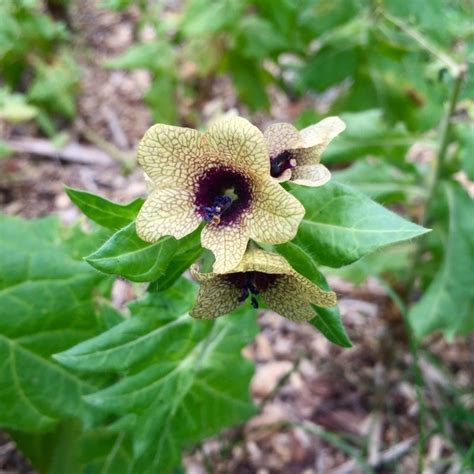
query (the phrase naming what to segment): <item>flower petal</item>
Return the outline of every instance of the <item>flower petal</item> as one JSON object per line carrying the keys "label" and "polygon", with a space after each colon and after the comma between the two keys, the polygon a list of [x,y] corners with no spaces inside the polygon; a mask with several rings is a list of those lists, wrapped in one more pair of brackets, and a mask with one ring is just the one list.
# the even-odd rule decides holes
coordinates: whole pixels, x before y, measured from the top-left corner
{"label": "flower petal", "polygon": [[199,289],[195,304],[189,314],[193,317],[199,319],[213,319],[217,317],[222,316],[232,311],[240,304],[239,299],[242,291],[221,277],[217,277],[210,281],[202,283]]}
{"label": "flower petal", "polygon": [[291,181],[297,184],[315,187],[323,185],[329,181],[331,177],[331,173],[324,165],[320,164],[316,164],[314,165],[298,166],[292,170],[292,174]]}
{"label": "flower petal", "polygon": [[191,274],[192,276],[197,282],[201,283],[213,281],[217,279],[218,275],[214,273],[205,273],[200,271],[199,265],[195,264],[193,264],[190,269]]}
{"label": "flower petal", "polygon": [[294,271],[287,261],[280,255],[257,248],[250,248],[245,254],[240,263],[232,271],[232,273],[239,272],[251,272],[255,271],[264,273],[277,274],[293,274]]}
{"label": "flower petal", "polygon": [[176,238],[179,239],[189,234],[199,226],[201,219],[195,212],[193,201],[193,194],[185,189],[171,188],[165,188],[153,191],[143,205],[136,219],[136,227],[137,235],[143,240],[150,242],[155,242],[161,237],[165,235],[171,235]]}
{"label": "flower petal", "polygon": [[269,174],[270,170],[270,163],[268,158],[265,140],[260,130],[245,119],[238,117],[220,120],[214,123],[203,136],[203,142],[211,156],[209,159],[230,167],[239,169],[249,174]]}
{"label": "flower petal", "polygon": [[139,163],[150,178],[156,185],[167,187],[188,187],[192,185],[194,175],[201,170],[204,160],[204,150],[201,143],[202,137],[201,133],[196,130],[160,124],[156,124],[147,131],[138,146],[137,157]]}
{"label": "flower petal", "polygon": [[268,307],[282,316],[294,321],[307,321],[317,316],[311,307],[304,291],[298,281],[289,275],[285,275],[278,278],[273,285],[261,294],[262,298]]}
{"label": "flower petal", "polygon": [[332,291],[327,291],[322,289],[303,276],[296,272],[297,271],[292,270],[292,278],[295,284],[299,286],[301,294],[306,295],[306,300],[318,306],[323,307],[333,307],[337,305],[337,298],[336,294]]}
{"label": "flower petal", "polygon": [[326,146],[338,135],[345,130],[346,126],[344,122],[338,117],[328,117],[315,124],[308,127],[300,131],[300,134],[306,147],[312,147],[316,145],[322,145]]}
{"label": "flower petal", "polygon": [[346,128],[345,124],[339,117],[328,117],[318,123],[301,130],[300,133],[304,143],[304,148],[296,151],[296,159],[299,166],[319,163],[321,154],[331,141]]}
{"label": "flower petal", "polygon": [[255,186],[253,207],[248,211],[246,222],[250,238],[262,243],[277,244],[286,242],[294,238],[305,212],[304,208],[298,200],[285,190],[276,182],[271,178],[262,180]]}
{"label": "flower petal", "polygon": [[285,151],[303,147],[304,143],[298,130],[292,125],[288,123],[276,123],[271,125],[265,130],[264,135],[267,145],[269,156],[273,158]]}
{"label": "flower petal", "polygon": [[201,242],[202,246],[212,251],[215,257],[215,261],[213,267],[213,272],[218,273],[225,273],[230,271],[239,264],[245,252],[249,238],[242,224],[238,223],[228,226],[217,226],[209,222],[203,230],[201,234]]}

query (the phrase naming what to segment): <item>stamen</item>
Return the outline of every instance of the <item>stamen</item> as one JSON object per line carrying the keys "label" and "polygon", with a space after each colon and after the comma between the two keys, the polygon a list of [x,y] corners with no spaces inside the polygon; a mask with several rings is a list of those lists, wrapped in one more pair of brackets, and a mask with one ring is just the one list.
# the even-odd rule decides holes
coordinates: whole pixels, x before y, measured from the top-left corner
{"label": "stamen", "polygon": [[288,169],[291,169],[295,167],[297,163],[293,155],[290,151],[284,151],[271,159],[271,168],[270,172],[272,177],[279,177],[282,173]]}
{"label": "stamen", "polygon": [[221,216],[231,205],[233,201],[231,196],[224,194],[215,198],[212,206],[202,206],[201,209],[204,214],[204,219],[207,221],[211,221],[216,224],[219,224]]}
{"label": "stamen", "polygon": [[259,291],[256,286],[254,279],[255,279],[255,272],[245,272],[244,275],[244,281],[240,284],[242,284],[242,292],[238,300],[240,304],[241,303],[245,302],[250,295],[251,299],[251,303],[252,307],[257,308],[259,307],[256,297],[259,293]]}
{"label": "stamen", "polygon": [[241,295],[238,300],[239,303],[243,303],[248,298],[249,294],[249,291],[246,287],[242,289],[242,291]]}

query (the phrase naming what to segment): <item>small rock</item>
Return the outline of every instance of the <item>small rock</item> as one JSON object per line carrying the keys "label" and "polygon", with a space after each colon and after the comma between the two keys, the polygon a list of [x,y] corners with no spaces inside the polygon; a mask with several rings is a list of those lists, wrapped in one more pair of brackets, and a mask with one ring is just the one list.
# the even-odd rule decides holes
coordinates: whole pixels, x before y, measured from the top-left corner
{"label": "small rock", "polygon": [[267,361],[273,358],[273,351],[272,346],[268,337],[263,331],[256,336],[255,341],[256,350],[255,351],[256,359],[259,361]]}
{"label": "small rock", "polygon": [[281,377],[285,375],[292,367],[292,363],[288,361],[275,361],[257,367],[256,373],[252,381],[252,393],[257,397],[264,397],[270,393],[276,386]]}

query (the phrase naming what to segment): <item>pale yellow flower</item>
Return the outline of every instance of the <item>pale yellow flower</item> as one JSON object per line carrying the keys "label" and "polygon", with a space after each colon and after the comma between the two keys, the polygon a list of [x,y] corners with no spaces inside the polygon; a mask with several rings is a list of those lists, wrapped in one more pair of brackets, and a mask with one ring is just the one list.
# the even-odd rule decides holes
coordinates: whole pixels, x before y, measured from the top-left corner
{"label": "pale yellow flower", "polygon": [[331,175],[328,169],[320,163],[321,154],[330,142],[346,128],[343,121],[337,117],[328,117],[318,123],[299,131],[292,125],[288,123],[275,123],[266,129],[264,135],[266,140],[271,163],[271,174],[276,180],[281,182],[290,180],[298,184],[309,186],[320,186],[329,181]]}
{"label": "pale yellow flower", "polygon": [[247,251],[240,263],[235,269],[224,274],[208,273],[201,273],[195,264],[191,269],[193,275],[201,284],[195,305],[190,312],[191,316],[200,319],[212,319],[229,313],[249,297],[253,307],[258,307],[257,296],[261,298],[268,307],[279,314],[291,320],[298,321],[308,321],[316,316],[311,304],[323,307],[332,307],[337,304],[335,292],[326,291],[315,285],[309,280],[295,271],[282,256],[259,249],[253,249]]}
{"label": "pale yellow flower", "polygon": [[218,273],[229,271],[241,261],[249,240],[271,244],[282,243],[293,239],[305,210],[297,199],[283,189],[270,175],[270,165],[265,140],[262,133],[245,119],[235,117],[216,122],[203,134],[195,130],[160,124],[155,125],[147,131],[138,148],[138,160],[155,187],[144,204],[137,218],[136,227],[138,236],[147,242],[155,242],[166,234],[180,239],[197,228],[202,220],[208,221],[201,234],[202,246],[212,251],[216,259],[213,270]]}

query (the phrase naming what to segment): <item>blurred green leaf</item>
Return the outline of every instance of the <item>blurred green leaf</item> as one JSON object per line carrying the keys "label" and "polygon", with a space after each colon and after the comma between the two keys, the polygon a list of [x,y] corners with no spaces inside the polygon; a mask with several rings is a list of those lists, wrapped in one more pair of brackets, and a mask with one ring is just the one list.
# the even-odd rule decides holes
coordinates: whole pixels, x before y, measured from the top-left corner
{"label": "blurred green leaf", "polygon": [[367,195],[373,199],[384,203],[407,200],[425,197],[426,192],[417,182],[415,174],[410,174],[402,170],[383,161],[375,159],[366,159],[356,162],[351,166],[341,171],[337,171],[332,174],[334,180],[351,186]]}
{"label": "blurred green leaf", "polygon": [[13,151],[7,143],[1,140],[0,141],[0,158],[5,158],[9,156],[13,153]]}
{"label": "blurred green leaf", "polygon": [[178,103],[176,95],[176,83],[174,77],[167,75],[158,74],[153,81],[150,89],[145,96],[145,101],[150,108],[155,122],[176,123],[178,116]]}
{"label": "blurred green leaf", "polygon": [[459,143],[459,157],[461,164],[461,168],[466,174],[470,180],[474,180],[474,125],[470,124],[459,125],[456,129],[457,136]]}
{"label": "blurred green leaf", "polygon": [[355,74],[359,58],[359,49],[348,44],[345,49],[339,49],[328,47],[324,47],[316,52],[305,64],[300,73],[301,89],[310,88],[318,92],[320,92],[334,85]]}
{"label": "blurred green leaf", "polygon": [[407,270],[409,269],[415,252],[415,243],[409,241],[392,245],[368,255],[349,265],[336,269],[326,269],[330,273],[358,285],[362,284],[369,276],[376,276],[381,275],[390,280],[403,281],[406,277]]}
{"label": "blurred green leaf", "polygon": [[167,72],[174,67],[175,59],[172,47],[169,43],[161,40],[157,40],[146,43],[140,43],[130,46],[121,56],[106,61],[105,65],[107,68],[131,70],[138,69],[146,69],[152,71],[163,72]]}
{"label": "blurred green leaf", "polygon": [[407,151],[414,141],[413,137],[409,135],[403,125],[390,126],[383,118],[383,112],[379,110],[368,110],[363,112],[351,113],[345,113],[341,115],[348,128],[333,140],[323,155],[322,160],[326,163],[349,161],[368,156],[378,156],[384,158],[391,162],[401,163],[404,159]]}
{"label": "blurred green leaf", "polygon": [[188,4],[183,18],[180,25],[180,28],[186,36],[197,36],[205,34],[214,33],[225,30],[232,30],[242,17],[243,10],[246,6],[246,0],[191,0]]}
{"label": "blurred green leaf", "polygon": [[125,226],[134,220],[144,201],[140,197],[126,204],[118,204],[102,197],[86,191],[65,186],[65,191],[71,200],[88,218],[102,226],[110,229],[117,230]]}
{"label": "blurred green leaf", "polygon": [[135,223],[132,222],[112,235],[97,251],[86,257],[86,261],[95,268],[105,273],[121,276],[135,282],[150,282],[164,275],[167,268],[174,256],[178,247],[177,240],[167,235],[154,243],[145,242],[138,237],[135,230]]}
{"label": "blurred green leaf", "polygon": [[465,190],[455,183],[445,183],[441,190],[446,200],[448,211],[449,227],[444,259],[432,282],[419,302],[412,307],[408,316],[411,324],[417,336],[424,336],[436,330],[442,330],[447,337],[451,338],[456,335],[474,330],[474,270],[472,263],[474,259],[474,203]]}
{"label": "blurred green leaf", "polygon": [[[251,341],[257,330],[254,314],[241,308],[234,314],[211,321],[196,321],[183,312],[185,303],[189,304],[194,294],[193,284],[181,279],[178,284],[163,293],[148,294],[144,300],[131,305],[132,317],[112,330],[56,356],[64,364],[81,370],[100,371],[105,367],[125,375],[120,381],[88,398],[89,402],[112,414],[136,416],[136,422],[127,424],[127,429],[133,434],[135,455],[139,457],[137,472],[162,472],[179,462],[181,448],[185,443],[194,442],[214,434],[225,426],[244,420],[255,412],[250,400],[248,387],[254,366],[240,355],[242,347]],[[101,368],[96,364],[99,359]]]}
{"label": "blurred green leaf", "polygon": [[331,267],[338,267],[349,264],[385,245],[414,238],[429,231],[406,220],[381,206],[364,195],[342,184],[331,182],[317,189],[291,185],[291,192],[305,206],[306,214],[300,225],[297,235],[293,242],[319,264]]}
{"label": "blurred green leaf", "polygon": [[227,58],[228,62],[228,67],[239,96],[241,100],[245,103],[253,110],[266,109],[269,105],[269,101],[266,89],[266,85],[268,81],[269,74],[261,68],[260,61],[250,60],[242,56],[238,53],[229,53]]}
{"label": "blurred green leaf", "polygon": [[63,50],[60,54],[56,56],[53,63],[47,63],[41,60],[37,60],[34,65],[36,72],[35,78],[28,92],[28,99],[34,104],[52,114],[56,113],[68,118],[73,118],[75,114],[75,96],[79,85],[80,71],[78,66],[69,52]]}
{"label": "blurred green leaf", "polygon": [[16,93],[12,93],[6,88],[0,87],[0,119],[2,119],[15,124],[30,120],[36,117],[38,113],[38,109],[35,106],[28,104],[26,97],[24,95]]}
{"label": "blurred green leaf", "polygon": [[288,47],[286,39],[273,27],[271,23],[254,15],[244,18],[238,23],[239,30],[236,41],[239,53],[246,57],[259,59],[270,56],[275,52],[279,50],[283,50]]}

